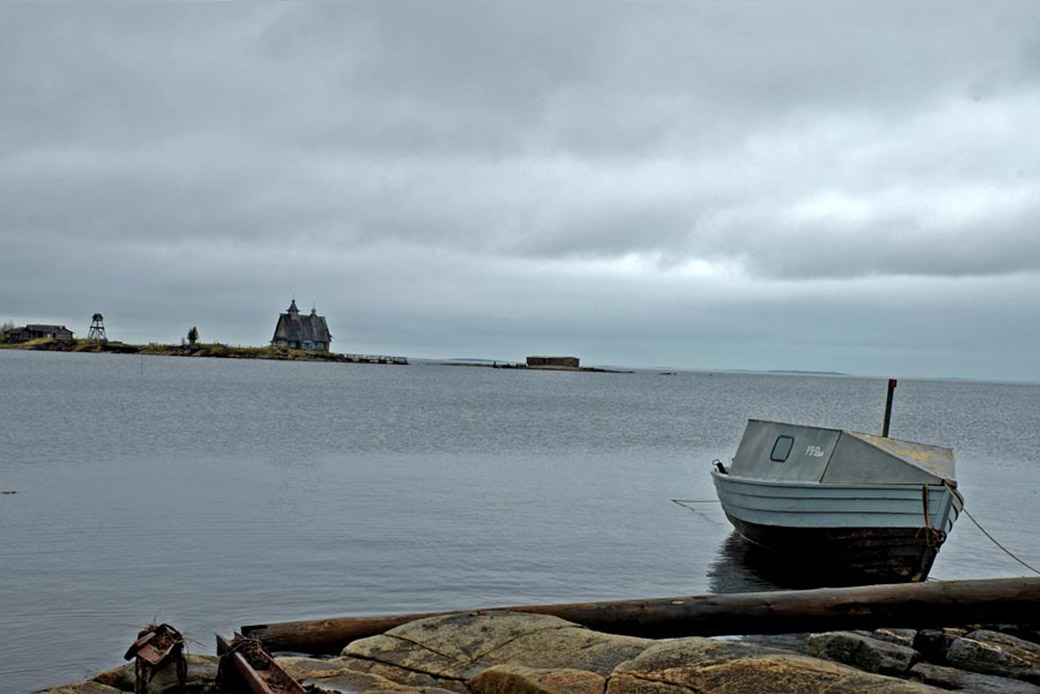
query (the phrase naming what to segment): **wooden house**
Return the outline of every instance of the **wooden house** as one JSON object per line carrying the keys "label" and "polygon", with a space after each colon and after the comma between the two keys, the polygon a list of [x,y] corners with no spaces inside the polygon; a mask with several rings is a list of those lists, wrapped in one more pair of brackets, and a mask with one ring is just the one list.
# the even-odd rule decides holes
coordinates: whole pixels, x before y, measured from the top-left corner
{"label": "wooden house", "polygon": [[50,338],[59,341],[71,341],[73,337],[73,332],[64,326],[40,324],[29,324],[22,327],[16,327],[3,331],[3,342],[18,343],[44,338]]}
{"label": "wooden house", "polygon": [[287,312],[280,314],[271,344],[278,347],[306,350],[321,351],[329,351],[331,339],[325,316],[317,315],[315,307],[309,315],[300,315],[294,298]]}

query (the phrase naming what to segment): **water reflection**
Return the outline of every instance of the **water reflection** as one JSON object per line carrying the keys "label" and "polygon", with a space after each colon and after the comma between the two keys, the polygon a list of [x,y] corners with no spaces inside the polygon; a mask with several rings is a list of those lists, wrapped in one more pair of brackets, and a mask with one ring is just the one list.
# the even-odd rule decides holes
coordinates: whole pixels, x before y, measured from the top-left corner
{"label": "water reflection", "polygon": [[832,571],[821,570],[819,566],[806,567],[805,563],[792,556],[766,550],[745,540],[735,530],[721,543],[717,556],[706,573],[710,589],[714,594],[804,589],[855,585],[871,582]]}

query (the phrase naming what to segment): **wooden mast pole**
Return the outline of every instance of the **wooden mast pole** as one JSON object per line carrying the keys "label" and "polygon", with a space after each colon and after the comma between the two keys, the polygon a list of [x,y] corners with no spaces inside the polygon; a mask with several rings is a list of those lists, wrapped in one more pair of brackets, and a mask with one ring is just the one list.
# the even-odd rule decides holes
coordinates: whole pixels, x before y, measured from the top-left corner
{"label": "wooden mast pole", "polygon": [[888,438],[889,434],[894,392],[897,386],[897,379],[889,379],[883,427],[882,437]]}

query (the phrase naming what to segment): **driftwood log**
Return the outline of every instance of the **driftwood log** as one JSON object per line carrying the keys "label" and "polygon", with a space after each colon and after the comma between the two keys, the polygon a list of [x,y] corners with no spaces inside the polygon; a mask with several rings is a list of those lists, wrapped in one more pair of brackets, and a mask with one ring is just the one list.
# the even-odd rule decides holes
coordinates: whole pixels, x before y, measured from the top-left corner
{"label": "driftwood log", "polygon": [[[603,632],[652,638],[783,633],[853,629],[944,627],[978,623],[1016,623],[1037,619],[1040,602],[1040,578],[1005,578],[754,593],[709,595],[639,600],[499,607],[478,611],[503,610],[551,615]],[[320,654],[340,652],[351,641],[375,635],[411,621],[451,612],[337,618],[242,626],[242,634],[260,640],[270,650]]]}

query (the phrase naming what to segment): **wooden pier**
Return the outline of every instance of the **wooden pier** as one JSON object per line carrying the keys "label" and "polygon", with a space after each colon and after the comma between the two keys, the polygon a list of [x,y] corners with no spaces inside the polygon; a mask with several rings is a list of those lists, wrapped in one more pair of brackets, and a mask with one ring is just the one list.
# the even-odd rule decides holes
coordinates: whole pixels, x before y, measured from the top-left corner
{"label": "wooden pier", "polygon": [[406,357],[381,355],[347,354],[341,354],[345,361],[352,363],[383,364],[398,365],[408,365],[408,361]]}

